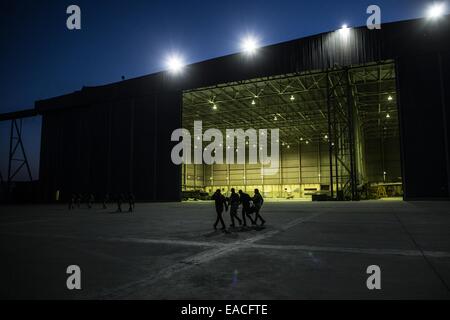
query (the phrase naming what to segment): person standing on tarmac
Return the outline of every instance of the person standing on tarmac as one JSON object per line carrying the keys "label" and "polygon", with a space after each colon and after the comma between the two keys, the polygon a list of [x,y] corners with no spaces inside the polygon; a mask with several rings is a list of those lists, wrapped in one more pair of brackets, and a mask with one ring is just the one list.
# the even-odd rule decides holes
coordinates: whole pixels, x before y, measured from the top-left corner
{"label": "person standing on tarmac", "polygon": [[215,207],[217,215],[216,221],[215,221],[214,225],[214,229],[217,230],[217,224],[220,222],[222,226],[221,230],[227,231],[226,230],[226,228],[222,215],[225,206],[225,211],[228,211],[228,207],[226,199],[221,193],[220,189],[217,189],[215,193],[213,194],[212,198],[215,202]]}
{"label": "person standing on tarmac", "polygon": [[89,209],[91,209],[93,206],[95,202],[95,197],[93,193],[91,193],[88,195],[87,204]]}
{"label": "person standing on tarmac", "polygon": [[255,193],[253,198],[252,199],[253,205],[254,203],[255,218],[254,222],[257,223],[258,217],[261,221],[261,225],[262,227],[265,223],[266,222],[259,213],[262,206],[264,202],[264,200],[258,189],[255,189],[254,191]]}
{"label": "person standing on tarmac", "polygon": [[117,212],[122,212],[122,203],[124,199],[124,196],[121,192],[119,195],[118,193],[117,202]]}
{"label": "person standing on tarmac", "polygon": [[72,194],[69,201],[69,210],[71,210],[75,208],[75,203],[76,199],[75,201],[76,195],[74,194]]}
{"label": "person standing on tarmac", "polygon": [[108,204],[110,199],[109,198],[109,193],[106,193],[103,199],[103,209],[107,209],[107,204]]}
{"label": "person standing on tarmac", "polygon": [[241,224],[242,226],[242,220],[238,217],[237,213],[239,206],[240,198],[238,193],[236,193],[234,188],[231,189],[231,194],[229,198],[230,213],[231,223],[230,227],[235,227],[235,217],[238,221],[240,226]]}
{"label": "person standing on tarmac", "polygon": [[82,197],[81,193],[78,193],[76,196],[76,202],[77,208],[80,208],[81,203],[82,199]]}
{"label": "person standing on tarmac", "polygon": [[135,207],[135,198],[132,192],[129,192],[128,197],[129,208],[128,212],[133,212]]}

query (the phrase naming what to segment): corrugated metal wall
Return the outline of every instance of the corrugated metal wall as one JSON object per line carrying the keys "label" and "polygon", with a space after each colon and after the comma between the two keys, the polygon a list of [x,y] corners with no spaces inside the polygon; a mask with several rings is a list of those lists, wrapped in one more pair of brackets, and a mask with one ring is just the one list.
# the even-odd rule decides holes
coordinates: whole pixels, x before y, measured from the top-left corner
{"label": "corrugated metal wall", "polygon": [[[450,110],[449,106],[448,93],[450,86],[449,80],[450,71],[448,63],[440,65],[440,58],[438,53],[427,54],[400,58],[397,62],[399,82],[398,81],[402,153],[405,199],[428,198],[449,198],[449,144],[447,128],[450,124],[448,114]],[[449,56],[447,51],[444,55],[448,62]]]}
{"label": "corrugated metal wall", "polygon": [[47,201],[54,200],[56,191],[60,190],[62,199],[66,199],[73,193],[93,193],[100,199],[108,192],[112,198],[121,193],[133,192],[138,199],[149,201],[175,201],[179,199],[180,181],[180,168],[172,164],[170,157],[170,135],[173,127],[177,127],[181,123],[178,96],[159,93],[134,98],[100,102],[84,107],[79,107],[46,113],[43,122],[41,155],[42,163],[40,169],[42,197]]}

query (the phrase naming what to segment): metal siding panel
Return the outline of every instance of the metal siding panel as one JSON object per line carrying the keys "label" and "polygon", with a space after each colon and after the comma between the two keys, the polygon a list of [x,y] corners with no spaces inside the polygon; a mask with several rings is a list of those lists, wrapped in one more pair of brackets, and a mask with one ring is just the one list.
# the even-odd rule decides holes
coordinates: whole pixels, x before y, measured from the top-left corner
{"label": "metal siding panel", "polygon": [[403,169],[405,189],[405,199],[424,198],[439,198],[448,196],[448,188],[445,158],[443,117],[442,113],[438,62],[436,53],[426,55],[399,59],[398,65],[398,74],[401,130],[402,134]]}

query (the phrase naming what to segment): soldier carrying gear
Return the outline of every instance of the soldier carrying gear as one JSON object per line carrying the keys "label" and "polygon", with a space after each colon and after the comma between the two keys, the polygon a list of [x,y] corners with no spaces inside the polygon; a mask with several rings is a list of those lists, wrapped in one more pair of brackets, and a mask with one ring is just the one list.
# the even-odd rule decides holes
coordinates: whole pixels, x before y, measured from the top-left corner
{"label": "soldier carrying gear", "polygon": [[109,200],[109,195],[110,194],[106,193],[103,200],[103,209],[107,209],[107,203],[108,205],[110,198]]}
{"label": "soldier carrying gear", "polygon": [[128,198],[129,208],[128,212],[132,212],[134,211],[135,203],[135,199],[134,195],[130,192],[129,191]]}
{"label": "soldier carrying gear", "polygon": [[266,222],[259,213],[262,206],[264,202],[264,200],[258,189],[256,189],[254,190],[255,194],[254,197],[252,199],[254,206],[253,211],[254,209],[255,214],[256,214],[254,222],[256,223],[258,219],[258,217],[261,221],[261,225],[262,227],[265,223]]}
{"label": "soldier carrying gear", "polygon": [[239,194],[236,193],[234,188],[231,189],[231,194],[228,200],[229,202],[230,209],[231,227],[235,227],[235,223],[234,219],[236,218],[238,221],[240,226],[241,224],[242,226],[242,220],[238,217],[237,213],[239,206],[240,199]]}
{"label": "soldier carrying gear", "polygon": [[221,193],[220,189],[217,189],[212,198],[215,202],[215,207],[217,215],[216,221],[214,224],[214,229],[217,230],[217,224],[220,222],[222,226],[221,230],[226,230],[226,228],[222,215],[225,206],[225,211],[228,211],[228,205],[226,199]]}
{"label": "soldier carrying gear", "polygon": [[246,227],[247,225],[246,220],[246,216],[249,218],[253,226],[255,223],[250,215],[251,213],[251,204],[250,206],[251,197],[246,193],[245,193],[241,190],[239,190],[240,198],[240,202],[242,205],[242,214],[243,226]]}

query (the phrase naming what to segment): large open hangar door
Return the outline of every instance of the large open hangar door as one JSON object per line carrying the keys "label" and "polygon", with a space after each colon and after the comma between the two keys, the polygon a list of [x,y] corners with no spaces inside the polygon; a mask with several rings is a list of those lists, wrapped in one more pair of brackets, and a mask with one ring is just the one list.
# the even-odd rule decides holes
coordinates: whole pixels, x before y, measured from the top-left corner
{"label": "large open hangar door", "polygon": [[[220,129],[225,134],[226,129],[280,129],[280,165],[278,174],[269,176],[261,175],[260,164],[243,164],[183,165],[181,181],[183,191],[202,191],[210,193],[217,189],[223,189],[226,194],[232,187],[250,192],[256,187],[263,191],[265,198],[330,199],[349,200],[398,197],[402,197],[402,182],[397,104],[395,65],[391,60],[380,63],[322,71],[249,80],[190,90],[183,93],[183,127],[193,133],[194,121],[202,121],[204,130],[212,128]],[[245,147],[247,157],[249,149],[258,147],[247,142]]]}

